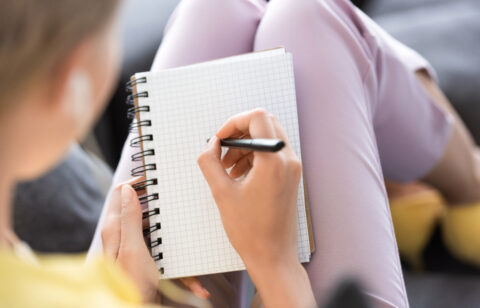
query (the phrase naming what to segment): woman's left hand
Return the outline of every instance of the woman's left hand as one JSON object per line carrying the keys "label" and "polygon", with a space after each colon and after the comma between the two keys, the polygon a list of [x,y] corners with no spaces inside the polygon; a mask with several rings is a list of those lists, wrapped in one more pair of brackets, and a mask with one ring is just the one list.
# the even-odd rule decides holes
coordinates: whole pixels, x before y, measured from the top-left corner
{"label": "woman's left hand", "polygon": [[122,268],[137,286],[142,296],[143,302],[150,303],[157,301],[157,287],[159,276],[157,267],[145,243],[143,235],[142,216],[142,211],[137,194],[130,185],[140,180],[137,178],[119,185],[114,188],[110,196],[108,212],[102,232],[102,238],[104,253],[122,267]]}
{"label": "woman's left hand", "polygon": [[[144,223],[142,220],[142,210],[137,194],[131,185],[143,180],[143,177],[138,177],[116,186],[111,192],[110,196],[108,212],[102,232],[102,238],[104,253],[118,263],[134,282],[140,290],[144,302],[158,302],[157,286],[159,277],[158,269],[145,242],[143,234]],[[206,299],[210,296],[209,292],[205,289],[196,277],[180,278],[181,283],[198,297],[202,299]]]}

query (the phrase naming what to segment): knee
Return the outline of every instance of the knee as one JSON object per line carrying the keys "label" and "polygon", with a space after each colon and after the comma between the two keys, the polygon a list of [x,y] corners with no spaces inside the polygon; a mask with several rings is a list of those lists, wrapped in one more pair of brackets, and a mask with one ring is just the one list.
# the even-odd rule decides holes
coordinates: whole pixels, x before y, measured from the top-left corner
{"label": "knee", "polygon": [[295,1],[297,0],[284,0],[282,1],[272,1],[269,5],[267,10],[258,28],[255,43],[255,49],[264,49],[279,46],[286,46],[289,50],[303,46],[311,48],[317,45],[327,45],[331,39],[335,37],[334,32],[338,31],[339,27],[338,22],[333,15],[331,9],[325,1],[309,0]]}
{"label": "knee", "polygon": [[264,7],[258,3],[260,0],[238,0],[234,1],[216,0],[182,0],[175,11],[181,11],[182,15],[188,15],[189,18],[210,20],[211,19],[238,19],[239,17],[248,19],[248,17],[253,16],[259,19],[263,15]]}
{"label": "knee", "polygon": [[[351,30],[345,25],[345,21],[336,12],[333,1],[306,0],[299,1],[295,0],[272,0],[257,30],[254,45],[254,50],[261,50],[284,46],[293,56],[296,79],[305,76],[310,77],[314,76],[331,79],[342,74],[354,75],[360,79],[362,73],[369,64],[361,50],[361,45],[357,36],[351,35]],[[342,76],[337,78],[341,80]]]}
{"label": "knee", "polygon": [[220,41],[224,39],[232,40],[237,39],[241,39],[243,33],[251,33],[250,48],[252,45],[252,40],[258,24],[264,13],[266,7],[257,4],[257,0],[183,0],[176,8],[171,17],[165,29],[165,33],[171,32],[173,28],[183,29],[181,31],[199,39],[203,39],[213,37]]}

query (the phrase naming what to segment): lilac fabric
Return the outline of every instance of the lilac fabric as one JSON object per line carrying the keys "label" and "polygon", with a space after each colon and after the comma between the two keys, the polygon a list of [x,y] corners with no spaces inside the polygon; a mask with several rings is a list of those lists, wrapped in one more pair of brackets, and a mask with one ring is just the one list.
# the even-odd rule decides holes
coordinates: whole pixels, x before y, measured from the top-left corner
{"label": "lilac fabric", "polygon": [[[157,54],[152,70],[159,70],[283,45],[293,54],[304,171],[310,202],[317,252],[306,266],[316,297],[321,301],[333,286],[344,276],[358,277],[365,285],[367,294],[378,307],[407,307],[408,303],[384,183],[384,176],[396,180],[414,180],[426,174],[440,158],[450,135],[451,119],[434,104],[415,77],[414,71],[423,68],[434,74],[426,61],[418,54],[397,42],[377,26],[347,0],[273,0],[268,4],[262,0],[185,0],[180,3],[168,24],[163,42]],[[227,275],[226,281],[233,284],[233,293],[224,294],[222,301],[233,306],[242,306],[241,273]],[[115,177],[115,184],[129,177],[131,150],[126,146]],[[214,298],[222,296],[214,291]]]}

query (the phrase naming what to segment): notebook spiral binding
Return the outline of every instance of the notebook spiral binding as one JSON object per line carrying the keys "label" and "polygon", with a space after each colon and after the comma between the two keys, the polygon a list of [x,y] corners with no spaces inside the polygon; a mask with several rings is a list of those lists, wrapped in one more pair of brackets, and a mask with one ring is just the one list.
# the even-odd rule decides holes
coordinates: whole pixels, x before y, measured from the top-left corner
{"label": "notebook spiral binding", "polygon": [[[133,76],[126,84],[127,97],[126,102],[129,107],[127,113],[127,117],[132,120],[137,118],[137,121],[132,121],[130,128],[131,133],[137,132],[140,134],[130,140],[130,146],[136,148],[140,148],[139,152],[135,153],[131,156],[131,160],[135,162],[139,161],[143,162],[141,166],[131,169],[131,176],[139,176],[143,174],[147,171],[156,170],[156,164],[145,164],[144,157],[155,155],[155,149],[144,149],[146,143],[153,141],[153,134],[141,134],[141,127],[152,126],[151,120],[138,120],[137,115],[140,113],[145,113],[150,112],[150,106],[139,106],[135,104],[135,100],[139,98],[148,98],[148,91],[136,92],[136,84],[147,83],[147,77],[136,78]],[[158,181],[155,177],[134,184],[132,187],[137,191],[142,191],[151,186],[158,185]],[[144,195],[139,198],[141,204],[145,204],[151,201],[160,199],[158,193],[153,193]],[[161,229],[161,223],[158,222],[143,229],[144,236],[149,236],[154,232]],[[142,219],[148,219],[153,216],[161,214],[159,207],[143,212]],[[152,238],[150,237],[146,244],[152,249],[162,244],[162,237]],[[163,260],[163,253],[160,252],[152,256],[155,261]],[[164,267],[159,268],[161,274],[164,274]]]}

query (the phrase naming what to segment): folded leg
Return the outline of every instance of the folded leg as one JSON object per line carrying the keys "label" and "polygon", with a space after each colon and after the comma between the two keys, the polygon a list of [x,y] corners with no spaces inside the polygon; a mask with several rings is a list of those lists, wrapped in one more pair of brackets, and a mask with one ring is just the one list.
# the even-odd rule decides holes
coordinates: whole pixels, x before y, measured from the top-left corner
{"label": "folded leg", "polygon": [[253,47],[253,43],[258,24],[263,15],[266,4],[263,0],[238,0],[230,1],[208,0],[183,0],[176,9],[166,27],[164,39],[159,49],[152,67],[153,71],[167,68],[180,66],[251,52]]}
{"label": "folded leg", "polygon": [[385,189],[374,124],[375,111],[377,107],[376,86],[373,82],[376,72],[376,68],[371,48],[365,40],[354,9],[348,1],[284,0],[273,0],[269,5],[257,32],[254,48],[259,50],[283,45],[293,54],[300,126],[303,165],[310,202],[317,251],[306,266],[315,294],[320,302],[342,277],[357,277],[362,281],[369,296],[378,307],[407,307],[408,303]]}

